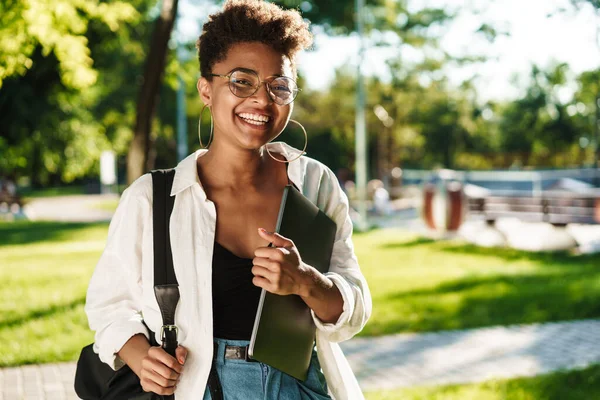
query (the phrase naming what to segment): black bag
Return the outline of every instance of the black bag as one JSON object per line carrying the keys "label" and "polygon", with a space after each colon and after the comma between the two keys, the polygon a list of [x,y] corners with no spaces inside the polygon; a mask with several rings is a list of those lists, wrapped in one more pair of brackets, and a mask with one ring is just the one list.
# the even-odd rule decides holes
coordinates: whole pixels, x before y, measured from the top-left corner
{"label": "black bag", "polygon": [[[153,188],[154,283],[155,293],[163,319],[163,326],[161,334],[162,348],[174,357],[177,346],[177,329],[174,323],[175,310],[179,299],[179,292],[176,278],[174,273],[168,225],[175,198],[170,196],[175,170],[152,170]],[[144,392],[136,374],[126,365],[116,371],[100,360],[98,355],[93,351],[93,343],[82,349],[77,365],[74,385],[76,394],[83,400],[145,400],[174,399],[173,395],[163,396],[152,393]],[[149,330],[151,346],[157,346],[153,332]]]}

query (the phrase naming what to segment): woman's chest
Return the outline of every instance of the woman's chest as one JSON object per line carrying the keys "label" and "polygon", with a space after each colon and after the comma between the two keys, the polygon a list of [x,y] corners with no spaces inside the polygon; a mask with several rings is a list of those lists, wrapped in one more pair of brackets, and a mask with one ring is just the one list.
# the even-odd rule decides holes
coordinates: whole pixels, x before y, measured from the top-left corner
{"label": "woman's chest", "polygon": [[253,258],[255,250],[259,247],[269,245],[258,234],[258,228],[263,228],[269,231],[275,231],[283,189],[259,195],[247,193],[243,195],[234,196],[228,195],[216,196],[211,199],[215,205],[216,215],[216,229],[215,240],[236,255],[243,258]]}

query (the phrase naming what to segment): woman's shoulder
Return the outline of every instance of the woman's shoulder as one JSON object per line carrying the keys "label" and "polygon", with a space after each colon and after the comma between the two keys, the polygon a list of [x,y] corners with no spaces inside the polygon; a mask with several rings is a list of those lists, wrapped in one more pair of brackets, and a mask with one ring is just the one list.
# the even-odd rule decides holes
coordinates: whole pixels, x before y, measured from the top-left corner
{"label": "woman's shoulder", "polygon": [[343,193],[338,180],[334,172],[325,164],[315,159],[303,155],[300,159],[303,165],[303,193],[314,201],[319,207],[325,202],[335,201],[334,199],[341,199]]}
{"label": "woman's shoulder", "polygon": [[313,158],[306,156],[302,156],[300,159],[304,170],[305,176],[305,180],[309,180],[318,179],[319,181],[326,180],[336,179],[335,175],[329,167],[323,163]]}
{"label": "woman's shoulder", "polygon": [[150,173],[146,173],[134,181],[123,193],[123,197],[134,199],[140,201],[152,201],[152,177]]}

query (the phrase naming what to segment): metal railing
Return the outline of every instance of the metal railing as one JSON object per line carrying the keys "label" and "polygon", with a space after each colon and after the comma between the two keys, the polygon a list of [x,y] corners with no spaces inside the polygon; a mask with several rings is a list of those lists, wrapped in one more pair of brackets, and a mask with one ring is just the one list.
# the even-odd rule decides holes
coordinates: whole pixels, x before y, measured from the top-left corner
{"label": "metal railing", "polygon": [[[587,168],[585,169],[541,170],[522,171],[506,170],[474,171],[465,171],[441,169],[437,170],[418,170],[404,169],[402,174],[403,184],[420,184],[437,180],[452,180],[484,187],[495,193],[502,193],[507,196],[510,192],[518,192],[523,195],[534,196],[540,196],[559,180],[563,178],[570,178],[590,184],[594,184],[600,181],[600,169]],[[592,191],[597,193],[596,189]]]}

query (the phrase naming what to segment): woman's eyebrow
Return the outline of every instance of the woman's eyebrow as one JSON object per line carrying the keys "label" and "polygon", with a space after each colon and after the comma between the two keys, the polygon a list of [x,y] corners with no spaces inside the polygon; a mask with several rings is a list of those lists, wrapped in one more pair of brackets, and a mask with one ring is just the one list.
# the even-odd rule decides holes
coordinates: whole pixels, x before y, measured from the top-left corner
{"label": "woman's eyebrow", "polygon": [[246,72],[254,73],[258,75],[258,72],[250,68],[241,67],[237,67],[233,69],[230,71],[234,71],[236,70]]}
{"label": "woman's eyebrow", "polygon": [[[237,67],[232,70],[232,71],[236,70],[245,72],[249,72],[254,73],[258,76],[260,76],[260,74],[255,70],[250,68],[242,67]],[[278,72],[280,73],[273,74],[266,76],[266,78],[271,77],[289,77],[283,72]]]}

